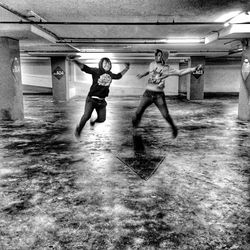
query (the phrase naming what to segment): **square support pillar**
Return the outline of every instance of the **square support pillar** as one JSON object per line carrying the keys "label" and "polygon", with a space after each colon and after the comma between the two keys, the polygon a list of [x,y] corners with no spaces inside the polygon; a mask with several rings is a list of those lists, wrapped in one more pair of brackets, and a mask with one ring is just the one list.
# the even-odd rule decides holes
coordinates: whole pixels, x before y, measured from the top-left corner
{"label": "square support pillar", "polygon": [[20,58],[19,41],[17,40],[5,37],[0,37],[0,82],[0,120],[23,120],[24,116],[23,107],[23,99],[22,86],[21,73]]}
{"label": "square support pillar", "polygon": [[52,87],[53,97],[55,101],[65,101],[69,100],[69,63],[66,59],[66,57],[52,57],[51,59],[52,79]]}
{"label": "square support pillar", "polygon": [[[191,73],[190,81],[187,86],[187,99],[190,100],[203,100],[204,98],[204,74],[197,78],[192,74]],[[191,57],[191,67],[194,67],[198,65],[199,64],[203,64],[205,67],[205,58],[202,56],[193,56],[195,57]]]}
{"label": "square support pillar", "polygon": [[[186,96],[187,94],[187,87],[189,82],[190,84],[190,76],[191,78],[190,74],[185,74],[187,75],[181,76],[179,77],[178,88],[178,95],[181,96]],[[180,70],[190,67],[190,61],[186,61],[184,62],[180,62],[179,64],[179,68]]]}
{"label": "square support pillar", "polygon": [[241,120],[246,121],[250,121],[250,39],[245,39],[245,43],[244,49],[242,55],[241,66],[241,70],[240,75],[241,73],[240,82],[239,98],[238,113],[238,118]]}

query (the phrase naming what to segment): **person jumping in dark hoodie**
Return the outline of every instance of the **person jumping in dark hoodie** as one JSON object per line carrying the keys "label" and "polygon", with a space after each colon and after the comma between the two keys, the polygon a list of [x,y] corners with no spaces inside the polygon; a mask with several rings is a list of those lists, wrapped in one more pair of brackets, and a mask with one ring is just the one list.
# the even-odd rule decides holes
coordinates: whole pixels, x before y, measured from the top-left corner
{"label": "person jumping in dark hoodie", "polygon": [[86,73],[91,74],[93,81],[86,99],[84,114],[82,116],[79,123],[76,127],[75,132],[75,137],[80,137],[81,132],[84,127],[86,123],[91,117],[92,113],[95,109],[97,113],[97,118],[89,123],[93,126],[96,122],[101,123],[106,120],[106,109],[107,103],[105,99],[109,93],[109,88],[113,78],[115,80],[121,79],[124,74],[128,71],[130,63],[126,63],[126,67],[119,73],[115,74],[111,72],[112,65],[110,59],[105,57],[100,60],[98,68],[93,68],[86,65],[82,63],[75,59],[70,58],[68,59],[72,61],[78,65],[80,69]]}

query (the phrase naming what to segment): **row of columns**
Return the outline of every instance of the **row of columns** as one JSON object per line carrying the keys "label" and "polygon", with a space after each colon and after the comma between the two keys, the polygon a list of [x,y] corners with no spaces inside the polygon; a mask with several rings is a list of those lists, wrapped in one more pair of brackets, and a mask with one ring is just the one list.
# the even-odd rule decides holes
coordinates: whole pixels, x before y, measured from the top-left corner
{"label": "row of columns", "polygon": [[[20,62],[19,41],[10,38],[0,37],[0,106],[0,120],[21,120],[24,118],[23,109],[23,99]],[[68,61],[63,57],[51,57],[52,81],[52,86],[53,96],[56,101],[67,101],[69,98],[69,81],[70,71],[69,73],[70,66]],[[186,83],[187,99],[190,100],[202,100],[204,97],[204,75],[195,75],[191,74],[180,78],[179,89],[182,92],[184,83]],[[242,77],[240,85],[239,102],[239,106],[238,115],[240,120],[250,120],[250,77]],[[191,57],[191,63],[189,60],[188,65],[181,63],[179,68],[194,67],[198,64],[202,64],[205,65],[205,57]],[[250,60],[250,46],[246,46],[243,53],[241,66],[245,66],[246,61]]]}

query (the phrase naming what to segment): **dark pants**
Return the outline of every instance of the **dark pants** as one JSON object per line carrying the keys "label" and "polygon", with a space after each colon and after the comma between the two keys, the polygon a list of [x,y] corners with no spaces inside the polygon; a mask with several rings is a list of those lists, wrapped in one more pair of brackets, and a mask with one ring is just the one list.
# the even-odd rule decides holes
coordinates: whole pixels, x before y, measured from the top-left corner
{"label": "dark pants", "polygon": [[82,116],[78,126],[78,133],[80,134],[87,121],[91,118],[92,113],[94,110],[95,109],[97,113],[97,119],[93,122],[98,122],[100,123],[105,121],[106,119],[106,109],[107,103],[105,100],[101,100],[94,98],[92,98],[88,96],[85,103],[85,108],[83,116]]}
{"label": "dark pants", "polygon": [[136,128],[137,128],[141,120],[143,114],[147,107],[154,103],[160,111],[162,115],[165,119],[170,125],[173,130],[174,131],[178,130],[177,129],[169,113],[166,102],[164,92],[156,92],[148,90],[146,90],[143,95],[141,99],[140,103],[132,119],[133,127]]}

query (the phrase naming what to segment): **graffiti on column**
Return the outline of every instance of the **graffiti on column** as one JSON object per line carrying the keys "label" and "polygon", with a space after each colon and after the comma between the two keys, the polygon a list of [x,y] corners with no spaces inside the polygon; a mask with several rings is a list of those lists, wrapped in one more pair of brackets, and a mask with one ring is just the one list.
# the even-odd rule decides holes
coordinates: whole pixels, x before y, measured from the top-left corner
{"label": "graffiti on column", "polygon": [[248,93],[248,102],[250,105],[250,80],[248,79],[250,70],[249,59],[247,55],[247,53],[243,53],[249,49],[249,40],[247,39],[242,39],[241,41],[242,45],[243,55],[243,59],[244,59],[242,64],[241,71],[242,78]]}
{"label": "graffiti on column", "polygon": [[204,74],[204,72],[203,65],[201,64],[197,66],[195,70],[192,74],[196,79],[200,78],[200,76]]}
{"label": "graffiti on column", "polygon": [[14,57],[12,60],[11,65],[11,69],[12,75],[16,83],[19,83],[19,78],[21,70],[19,61],[17,57]]}
{"label": "graffiti on column", "polygon": [[242,76],[244,81],[246,81],[247,77],[248,78],[250,71],[250,64],[248,59],[246,59],[248,58],[244,59],[244,61],[242,65],[242,71],[241,69]]}
{"label": "graffiti on column", "polygon": [[64,76],[65,72],[64,73],[63,69],[61,69],[58,65],[55,70],[52,72],[53,76],[54,76],[59,80]]}
{"label": "graffiti on column", "polygon": [[245,58],[243,62],[241,70],[241,74],[245,84],[246,88],[248,92],[248,96],[249,102],[250,104],[250,81],[247,81],[248,78],[250,73],[250,64],[248,58]]}

